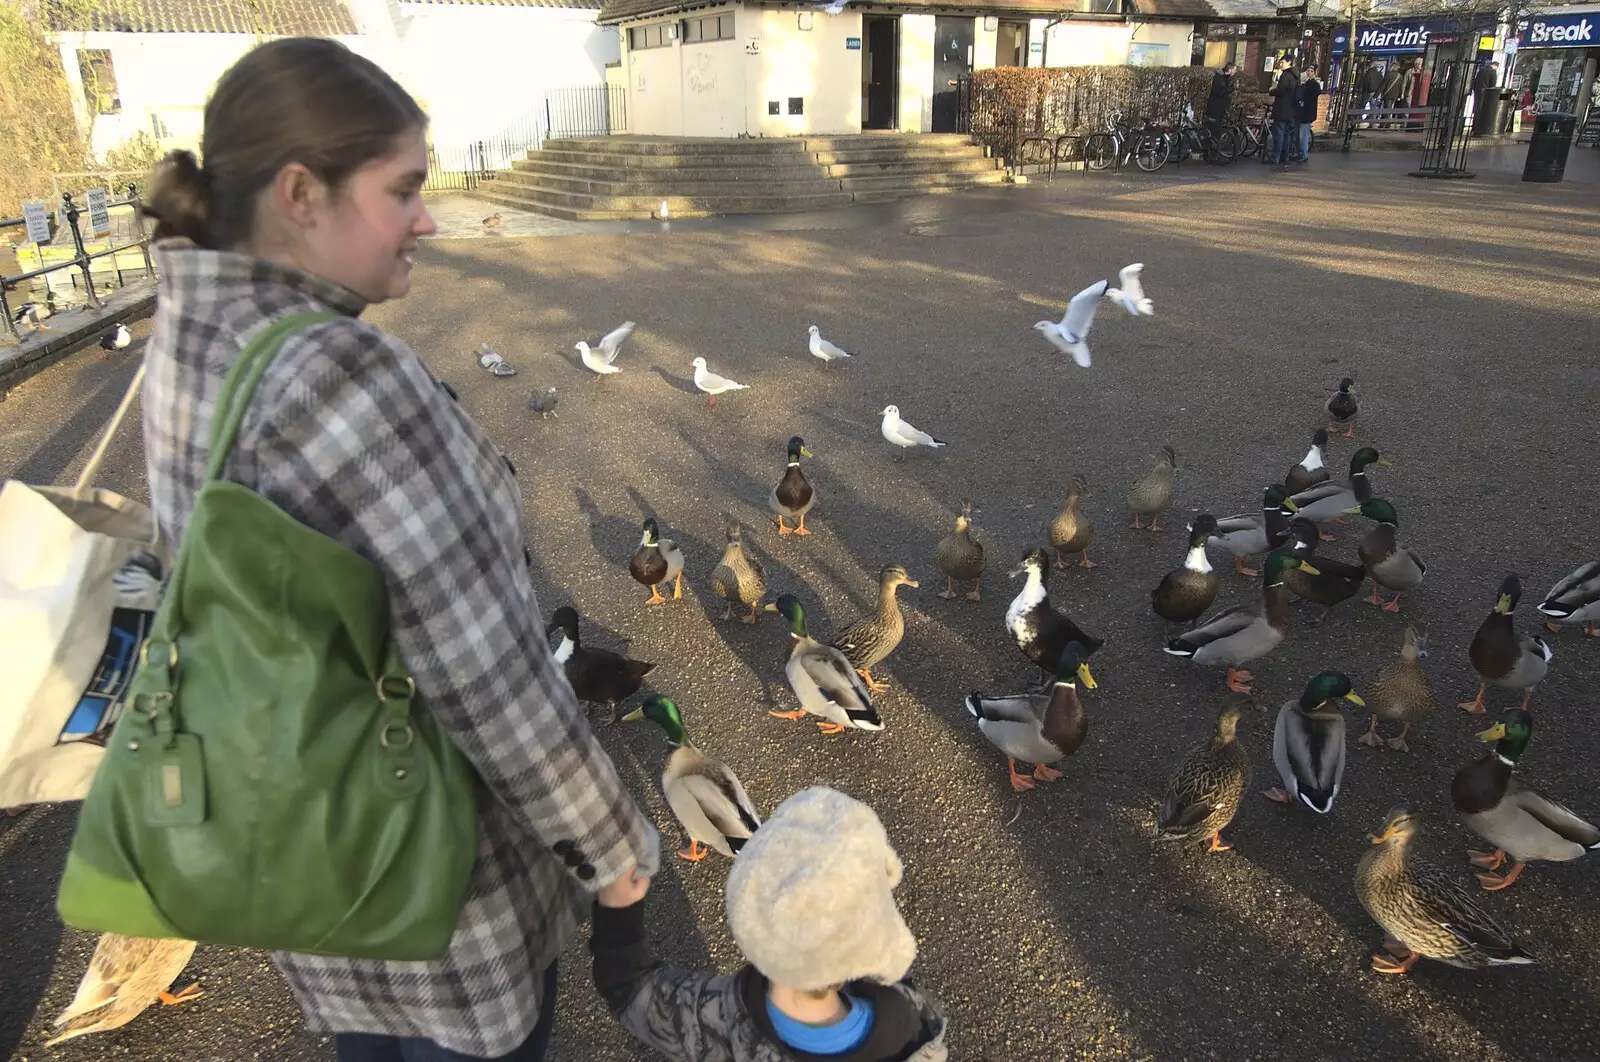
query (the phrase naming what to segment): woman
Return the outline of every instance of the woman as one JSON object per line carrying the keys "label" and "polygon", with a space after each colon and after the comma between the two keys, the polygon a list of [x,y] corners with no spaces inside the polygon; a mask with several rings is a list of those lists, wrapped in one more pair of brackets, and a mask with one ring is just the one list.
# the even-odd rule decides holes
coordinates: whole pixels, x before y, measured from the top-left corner
{"label": "woman", "polygon": [[556,959],[593,901],[658,868],[658,837],[622,786],[550,655],[524,559],[518,488],[495,448],[403,343],[358,319],[366,305],[407,295],[417,242],[436,230],[419,194],[426,173],[425,115],[405,91],[376,65],[329,40],[284,38],[254,49],[221,78],[205,111],[202,168],[189,152],[174,152],[157,171],[147,210],[155,219],[161,288],[147,358],[144,430],[152,497],[163,535],[178,542],[194,506],[221,383],[245,342],[275,318],[332,310],[338,318],[306,328],[286,341],[255,392],[224,474],[358,553],[382,570],[390,599],[391,635],[426,705],[477,769],[491,797],[483,801],[472,886],[447,954],[439,961],[401,963],[290,954],[275,955],[313,1031],[334,1032],[340,1060],[540,1059],[552,1028]]}

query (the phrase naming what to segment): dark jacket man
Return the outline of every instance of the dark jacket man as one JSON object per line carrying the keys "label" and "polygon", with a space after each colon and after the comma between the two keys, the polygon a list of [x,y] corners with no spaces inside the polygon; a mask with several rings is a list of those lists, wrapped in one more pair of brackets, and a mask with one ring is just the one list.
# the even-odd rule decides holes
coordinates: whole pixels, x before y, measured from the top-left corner
{"label": "dark jacket man", "polygon": [[1295,96],[1299,81],[1298,75],[1290,67],[1284,66],[1279,75],[1276,83],[1268,92],[1273,98],[1271,114],[1272,120],[1292,123],[1296,121]]}
{"label": "dark jacket man", "polygon": [[1296,122],[1300,124],[1310,124],[1316,120],[1319,98],[1322,92],[1322,86],[1316,77],[1314,70],[1307,70],[1300,83],[1296,101]]}
{"label": "dark jacket man", "polygon": [[1214,75],[1204,113],[1204,118],[1210,122],[1216,122],[1224,117],[1234,88],[1234,77],[1235,65],[1230,62]]}

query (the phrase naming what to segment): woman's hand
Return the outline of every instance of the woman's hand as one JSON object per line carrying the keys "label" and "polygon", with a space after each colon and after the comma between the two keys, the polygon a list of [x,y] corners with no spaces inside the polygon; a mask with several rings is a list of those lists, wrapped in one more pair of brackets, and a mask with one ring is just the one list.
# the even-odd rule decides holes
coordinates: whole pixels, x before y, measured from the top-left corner
{"label": "woman's hand", "polygon": [[639,873],[637,867],[629,867],[622,876],[609,885],[602,887],[596,894],[597,901],[601,906],[611,908],[623,908],[631,906],[642,900],[649,890],[650,878]]}

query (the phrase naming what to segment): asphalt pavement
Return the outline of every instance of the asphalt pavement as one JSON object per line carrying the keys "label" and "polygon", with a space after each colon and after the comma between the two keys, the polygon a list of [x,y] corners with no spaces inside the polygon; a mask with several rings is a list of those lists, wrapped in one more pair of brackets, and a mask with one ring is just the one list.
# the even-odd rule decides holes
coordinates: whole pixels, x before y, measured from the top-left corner
{"label": "asphalt pavement", "polygon": [[[1533,866],[1512,889],[1480,897],[1541,963],[1474,974],[1422,961],[1405,978],[1374,975],[1368,961],[1383,936],[1355,899],[1353,868],[1389,808],[1406,802],[1424,811],[1419,852],[1470,885],[1469,832],[1452,817],[1447,784],[1491,719],[1453,708],[1477,689],[1465,649],[1507,570],[1524,577],[1523,630],[1545,588],[1599,551],[1593,503],[1600,196],[1592,184],[1524,185],[1502,172],[1447,184],[1410,179],[1400,158],[1317,159],[1306,172],[1186,172],[1181,179],[1079,178],[818,215],[606,227],[574,235],[430,240],[419,257],[414,296],[369,315],[414,346],[518,465],[541,608],[576,604],[587,640],[658,662],[649,686],[677,699],[694,740],[734,768],[763,812],[810,784],[837,785],[877,808],[907,866],[900,904],[922,948],[913,977],[947,1005],[955,1060],[1600,1058],[1596,860]],[[1427,623],[1438,711],[1412,728],[1409,754],[1351,744],[1344,789],[1330,818],[1269,803],[1271,713],[1246,718],[1241,735],[1256,775],[1224,854],[1151,844],[1152,814],[1174,764],[1212,730],[1223,676],[1164,654],[1148,591],[1182,560],[1186,516],[1243,512],[1305,452],[1328,392],[1349,374],[1362,401],[1357,436],[1330,446],[1335,469],[1369,443],[1396,464],[1373,475],[1429,575],[1398,617],[1350,601],[1318,629],[1298,607],[1287,643],[1253,669],[1263,705],[1275,710],[1319,670],[1347,670],[1359,691],[1397,652],[1405,619]],[[94,942],[56,921],[52,901],[75,813],[58,805],[0,821],[0,1047],[19,1060],[331,1059],[328,1041],[305,1032],[280,978],[262,955],[202,946],[187,974],[207,991],[198,1004],[149,1010],[122,1030],[43,1050],[50,1020],[70,999]],[[1012,566],[1044,535],[1074,473],[1088,479],[1097,569],[1052,573],[1053,600],[1107,645],[1095,656],[1088,739],[1059,782],[1019,796],[961,704],[966,692],[1013,693],[1036,676],[1002,629]],[[899,561],[923,587],[904,590],[906,640],[881,669],[884,733],[834,736],[766,714],[795,705],[781,672],[789,640],[778,619],[725,624],[709,583],[728,514],[739,518],[775,592],[797,592],[823,638],[873,606],[877,570]],[[129,379],[149,326],[139,323],[134,347],[108,360],[92,349],[50,368],[0,404],[0,473],[42,483],[72,476]],[[1594,693],[1600,682],[1600,643],[1564,631],[1534,704],[1538,726],[1519,775],[1592,820],[1600,816]],[[739,959],[721,919],[726,860],[683,864],[669,855],[649,899],[652,936],[670,962],[732,968]],[[1154,318],[1101,308],[1087,371],[1052,351],[1031,328],[1085,285],[1141,260]],[[581,940],[564,959],[555,1057],[567,1062],[644,1059],[598,1004]],[[943,601],[931,551],[967,497],[990,560],[982,602]],[[625,567],[646,514],[686,550],[685,600],[650,609]],[[657,728],[630,723],[601,737],[674,848],[682,839],[656,787],[667,749]],[[778,536],[765,506],[792,434],[805,437],[818,499],[804,539]],[[1159,534],[1130,530],[1123,497],[1165,443],[1179,452],[1178,501]],[[887,404],[951,445],[898,462],[878,433],[879,411]],[[610,379],[591,378],[571,348],[630,319],[639,323]],[[142,457],[131,425],[112,450],[104,485],[143,496]],[[690,383],[694,356],[751,387],[708,406]],[[826,369],[805,351],[808,324],[858,357]],[[520,374],[489,377],[471,355],[481,341],[495,346]],[[546,421],[523,410],[530,392],[557,386],[560,415]],[[1218,607],[1255,600],[1259,584],[1227,574]],[[1353,521],[1324,552],[1352,559],[1364,522]]]}

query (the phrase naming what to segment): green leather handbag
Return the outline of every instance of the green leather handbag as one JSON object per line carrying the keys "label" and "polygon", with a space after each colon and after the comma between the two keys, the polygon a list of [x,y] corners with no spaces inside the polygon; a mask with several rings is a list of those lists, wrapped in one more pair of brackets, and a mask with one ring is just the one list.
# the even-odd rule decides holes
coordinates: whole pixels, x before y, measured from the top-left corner
{"label": "green leather handbag", "polygon": [[221,477],[239,426],[261,376],[290,334],[334,315],[297,315],[273,323],[247,345],[223,385],[202,486],[124,706],[81,812],[57,901],[64,922],[84,930],[373,959],[428,960],[445,953],[467,894],[477,841],[478,783],[472,769],[422,703],[390,640],[388,599],[381,573],[360,555],[297,522],[259,494]]}

